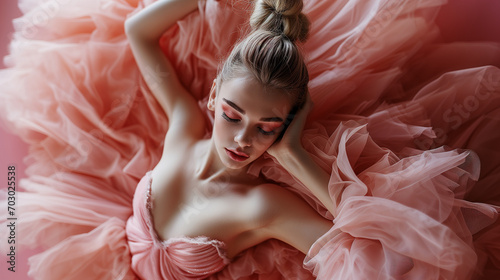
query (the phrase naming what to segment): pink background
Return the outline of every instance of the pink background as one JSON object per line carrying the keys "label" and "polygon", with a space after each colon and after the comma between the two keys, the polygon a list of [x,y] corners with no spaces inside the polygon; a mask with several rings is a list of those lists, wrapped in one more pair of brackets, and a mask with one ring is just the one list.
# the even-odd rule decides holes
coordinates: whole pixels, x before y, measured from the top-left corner
{"label": "pink background", "polygon": [[[0,121],[0,187],[6,186],[7,178],[7,169],[10,164],[16,166],[16,184],[21,178],[25,177],[24,171],[26,166],[23,162],[23,158],[27,155],[28,147],[19,137],[6,132],[2,123]],[[9,0],[0,2],[0,47],[1,67],[4,68],[3,57],[8,53],[8,45],[13,31],[13,27],[11,22],[13,18],[19,17],[21,14],[17,7],[17,1]],[[16,272],[11,272],[7,270],[8,266],[7,257],[2,251],[0,270],[0,279],[11,280],[9,279],[17,280],[32,279],[26,275],[28,270],[27,261],[28,257],[32,255],[35,251],[24,249],[20,250],[16,248]],[[0,205],[0,211],[6,211],[6,205]],[[8,242],[5,240],[0,240],[0,242]],[[15,236],[18,237],[19,233]],[[2,228],[1,230],[6,230]]]}
{"label": "pink background", "polygon": [[[446,40],[490,40],[500,42],[500,33],[498,29],[500,25],[500,17],[496,16],[500,13],[500,1],[494,0],[450,0],[451,4],[442,9],[438,22],[441,26],[445,34]],[[24,177],[25,166],[22,159],[27,155],[28,147],[17,137],[6,132],[4,127],[0,124],[0,186],[4,186],[7,181],[7,167],[10,165],[15,165],[17,174],[16,178],[17,182]],[[0,1],[0,57],[4,57],[8,51],[8,45],[13,31],[13,27],[11,23],[12,19],[22,15],[17,8],[17,1],[14,0]],[[16,272],[14,273],[7,271],[6,255],[2,253],[0,269],[0,279],[30,279],[27,275],[27,258],[35,252],[30,250],[18,250],[16,253]],[[6,211],[3,204],[0,211]],[[5,67],[2,60],[2,68]],[[7,242],[4,240],[0,240],[0,242]]]}

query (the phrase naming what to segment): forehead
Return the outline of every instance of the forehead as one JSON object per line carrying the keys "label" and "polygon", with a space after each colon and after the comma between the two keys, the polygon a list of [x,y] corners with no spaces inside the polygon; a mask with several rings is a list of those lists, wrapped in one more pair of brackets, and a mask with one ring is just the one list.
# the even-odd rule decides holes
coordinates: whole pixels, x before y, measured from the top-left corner
{"label": "forehead", "polygon": [[246,114],[254,114],[258,117],[279,117],[285,119],[291,108],[291,103],[290,98],[284,91],[280,90],[266,88],[253,78],[243,78],[238,77],[222,83],[219,94],[219,102],[223,102],[221,98],[224,98],[231,101],[244,110]]}

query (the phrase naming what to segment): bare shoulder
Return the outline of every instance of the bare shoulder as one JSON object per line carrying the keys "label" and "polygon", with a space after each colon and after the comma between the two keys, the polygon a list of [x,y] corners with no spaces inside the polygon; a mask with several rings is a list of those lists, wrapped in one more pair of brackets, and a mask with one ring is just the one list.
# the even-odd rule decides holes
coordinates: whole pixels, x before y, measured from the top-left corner
{"label": "bare shoulder", "polygon": [[264,202],[268,203],[274,207],[280,207],[292,203],[297,202],[297,200],[303,200],[297,195],[283,187],[276,184],[272,184],[263,184],[259,185],[252,189],[251,195],[255,198],[262,200]]}
{"label": "bare shoulder", "polygon": [[[172,123],[168,130],[164,139],[163,144],[162,155],[160,160],[159,165],[164,165],[164,163],[169,162],[169,164],[174,164],[178,165],[186,162],[186,157],[188,157],[195,147],[202,140],[202,131],[205,130],[201,127],[191,127],[187,124],[177,123]],[[198,132],[194,132],[194,130],[198,130]]]}
{"label": "bare shoulder", "polygon": [[275,238],[291,245],[306,254],[310,247],[317,239],[331,228],[332,222],[324,218],[318,213],[304,200],[296,194],[280,186],[273,184],[264,184],[256,187],[251,194],[251,200],[254,199],[253,205],[256,209],[256,218],[260,223],[260,230],[264,232],[268,238]]}
{"label": "bare shoulder", "polygon": [[260,220],[260,224],[267,224],[275,222],[278,220],[285,219],[289,216],[304,215],[317,215],[310,205],[305,202],[301,197],[289,190],[276,184],[261,184],[252,189],[249,195],[249,207],[254,209],[256,219]]}

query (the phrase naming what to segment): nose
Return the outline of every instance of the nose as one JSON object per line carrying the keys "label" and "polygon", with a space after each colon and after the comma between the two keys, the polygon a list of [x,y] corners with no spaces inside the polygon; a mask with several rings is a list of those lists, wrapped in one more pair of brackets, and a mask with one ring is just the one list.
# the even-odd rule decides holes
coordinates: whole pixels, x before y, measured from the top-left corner
{"label": "nose", "polygon": [[234,141],[239,144],[240,147],[247,147],[251,145],[252,140],[252,136],[249,128],[246,129],[242,129],[238,131],[234,138]]}

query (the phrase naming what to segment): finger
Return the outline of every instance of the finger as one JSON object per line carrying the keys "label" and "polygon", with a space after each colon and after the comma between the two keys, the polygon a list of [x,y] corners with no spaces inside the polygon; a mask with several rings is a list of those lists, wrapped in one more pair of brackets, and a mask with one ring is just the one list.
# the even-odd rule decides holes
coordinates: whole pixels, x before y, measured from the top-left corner
{"label": "finger", "polygon": [[309,94],[307,94],[306,100],[304,105],[302,109],[298,112],[297,113],[297,118],[304,121],[308,118],[307,117],[312,110],[313,106],[313,103]]}
{"label": "finger", "polygon": [[311,111],[314,106],[314,102],[313,102],[311,97],[310,94],[307,94],[305,105],[304,107],[307,108],[308,111]]}
{"label": "finger", "polygon": [[306,107],[305,105],[294,117],[290,125],[290,128],[296,131],[302,131],[303,127],[304,127],[308,116],[312,108],[311,106],[306,103]]}

